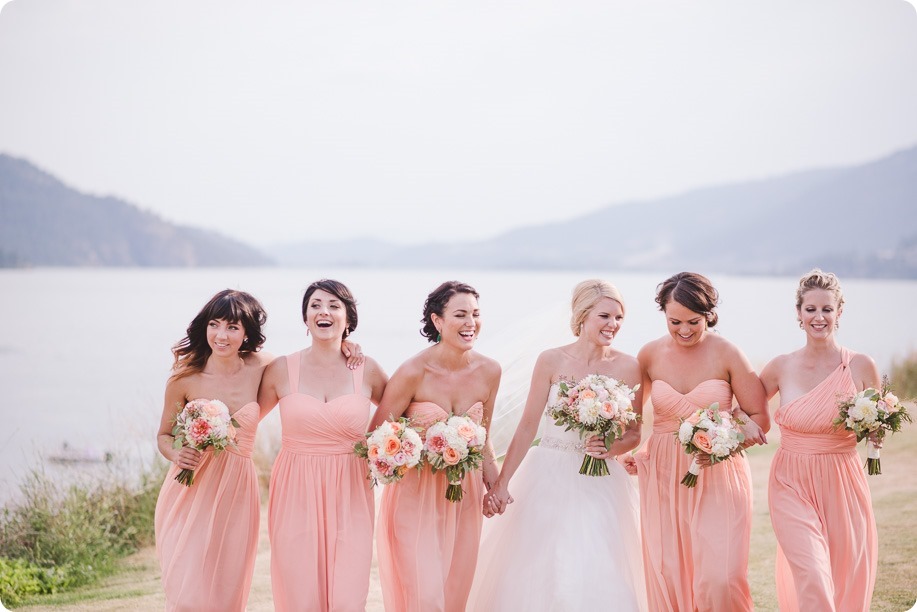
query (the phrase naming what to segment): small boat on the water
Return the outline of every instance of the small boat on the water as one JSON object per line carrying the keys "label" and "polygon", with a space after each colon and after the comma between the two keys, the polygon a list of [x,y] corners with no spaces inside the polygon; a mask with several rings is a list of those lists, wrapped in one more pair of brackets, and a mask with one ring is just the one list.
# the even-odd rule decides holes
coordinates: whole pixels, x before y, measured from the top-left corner
{"label": "small boat on the water", "polygon": [[67,442],[63,442],[61,449],[59,451],[50,453],[46,458],[53,463],[65,464],[84,463],[108,463],[114,458],[111,452],[88,448],[74,448]]}

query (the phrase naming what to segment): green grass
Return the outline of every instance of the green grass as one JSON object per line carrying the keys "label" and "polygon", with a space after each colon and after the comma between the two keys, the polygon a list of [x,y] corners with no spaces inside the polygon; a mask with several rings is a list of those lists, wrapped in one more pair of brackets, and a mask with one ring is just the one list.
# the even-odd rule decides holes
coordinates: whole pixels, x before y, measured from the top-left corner
{"label": "green grass", "polygon": [[20,487],[21,500],[0,510],[0,600],[9,607],[21,605],[48,595],[54,596],[95,582],[117,570],[118,560],[153,543],[153,514],[164,471],[162,462],[143,471],[136,483],[128,485],[111,478],[65,485],[56,484],[41,468],[32,469]]}

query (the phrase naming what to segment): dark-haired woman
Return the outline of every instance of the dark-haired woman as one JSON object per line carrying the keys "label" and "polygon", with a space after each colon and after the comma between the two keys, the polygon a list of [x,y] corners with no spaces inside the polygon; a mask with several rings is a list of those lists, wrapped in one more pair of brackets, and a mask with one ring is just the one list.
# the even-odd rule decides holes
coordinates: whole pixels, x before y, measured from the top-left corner
{"label": "dark-haired woman", "polygon": [[763,386],[744,354],[729,341],[709,331],[717,322],[718,293],[706,277],[684,271],[666,280],[658,287],[656,301],[666,317],[668,334],[645,345],[638,354],[645,389],[651,393],[654,419],[652,435],[635,458],[639,479],[645,575],[650,610],[740,611],[753,609],[747,576],[752,510],[752,486],[746,458],[739,456],[703,470],[694,489],[679,484],[692,462],[675,437],[681,419],[716,402],[723,410],[731,410],[734,396],[744,412],[746,444],[764,443],[769,423]]}
{"label": "dark-haired woman", "polygon": [[[158,449],[172,464],[161,490],[155,512],[155,533],[167,610],[241,611],[245,609],[251,584],[257,548],[260,504],[256,473],[251,457],[255,435],[261,415],[256,398],[263,371],[270,358],[259,351],[265,340],[261,329],[267,317],[260,303],[247,292],[224,290],[215,295],[193,319],[184,338],[173,347],[174,363],[166,388],[163,413],[158,435]],[[217,455],[208,450],[201,452],[188,447],[173,449],[172,427],[176,414],[193,399],[221,400],[239,424],[234,446]],[[195,470],[194,485],[185,487],[174,478],[180,469]]]}
{"label": "dark-haired woman", "polygon": [[[399,482],[386,486],[383,494],[377,538],[378,559],[385,609],[401,612],[464,611],[474,576],[482,524],[482,501],[484,489],[494,483],[498,473],[489,439],[484,452],[483,473],[467,473],[461,485],[465,495],[460,502],[451,502],[444,497],[448,483],[443,473],[432,474],[428,467],[421,472],[411,471]],[[481,327],[477,292],[467,284],[451,281],[442,284],[428,296],[424,306],[422,334],[433,344],[401,365],[390,380],[371,427],[376,427],[387,418],[409,417],[422,436],[431,425],[455,415],[465,415],[487,427],[491,418],[501,373],[499,363],[474,351],[473,347]]]}
{"label": "dark-haired woman", "polygon": [[387,380],[385,372],[368,356],[360,366],[350,369],[342,352],[344,340],[358,325],[356,302],[348,287],[337,281],[325,279],[314,282],[306,289],[302,304],[303,318],[312,346],[274,361],[266,368],[258,398],[263,410],[269,410],[279,402],[282,428],[282,444],[271,474],[269,508],[269,531],[271,546],[271,574],[274,605],[277,611],[325,610],[346,611],[365,610],[369,586],[374,515],[373,495],[366,478],[366,463],[353,453],[355,443],[364,439],[372,403],[379,405]]}

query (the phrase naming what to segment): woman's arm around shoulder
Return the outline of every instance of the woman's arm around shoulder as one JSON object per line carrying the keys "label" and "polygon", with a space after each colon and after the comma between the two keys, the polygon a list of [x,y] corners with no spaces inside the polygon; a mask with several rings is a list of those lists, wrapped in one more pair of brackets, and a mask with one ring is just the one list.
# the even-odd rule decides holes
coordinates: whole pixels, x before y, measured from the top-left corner
{"label": "woman's arm around shoulder", "polygon": [[382,400],[385,388],[389,378],[387,374],[375,360],[366,355],[364,363],[364,382],[369,386],[370,392],[370,400],[374,405],[379,406]]}
{"label": "woman's arm around shoulder", "polygon": [[369,425],[369,431],[373,431],[386,420],[395,420],[401,417],[413,398],[418,387],[424,376],[424,351],[408,360],[401,365],[387,382],[375,413]]}

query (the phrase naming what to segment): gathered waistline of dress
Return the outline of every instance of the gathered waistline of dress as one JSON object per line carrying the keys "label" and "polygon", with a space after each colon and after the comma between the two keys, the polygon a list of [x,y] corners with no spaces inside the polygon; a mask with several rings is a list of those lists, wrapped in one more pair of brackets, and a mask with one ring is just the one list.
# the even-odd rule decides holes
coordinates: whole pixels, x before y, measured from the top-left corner
{"label": "gathered waistline of dress", "polygon": [[585,445],[581,442],[566,440],[550,436],[543,436],[538,444],[539,448],[543,448],[581,454],[585,454]]}
{"label": "gathered waistline of dress", "polygon": [[305,445],[301,443],[290,443],[281,441],[281,451],[297,455],[326,456],[345,456],[350,455],[358,458],[355,454],[353,445],[355,442],[349,446],[345,447],[339,446],[313,446]]}
{"label": "gathered waistline of dress", "polygon": [[812,433],[802,434],[786,428],[780,427],[781,435],[780,449],[789,452],[808,455],[831,454],[841,454],[856,453],[856,443],[854,435],[840,436],[836,434],[820,434]]}

